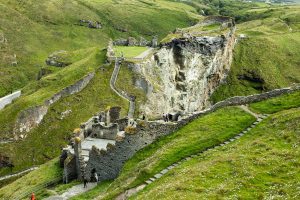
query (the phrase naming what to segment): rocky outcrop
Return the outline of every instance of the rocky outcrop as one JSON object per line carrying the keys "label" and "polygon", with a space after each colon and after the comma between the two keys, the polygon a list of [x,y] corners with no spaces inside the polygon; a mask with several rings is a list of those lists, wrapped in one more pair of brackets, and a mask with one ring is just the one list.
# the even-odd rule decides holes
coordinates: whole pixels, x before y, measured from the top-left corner
{"label": "rocky outcrop", "polygon": [[102,28],[102,24],[98,21],[94,21],[82,19],[83,20],[79,20],[79,25],[81,26],[85,26],[89,28],[96,29],[100,29]]}
{"label": "rocky outcrop", "polygon": [[66,51],[62,50],[54,52],[50,55],[49,55],[45,62],[46,62],[47,65],[52,66],[61,67],[65,67],[72,64],[71,62],[64,60],[64,58],[67,53]]}
{"label": "rocky outcrop", "polygon": [[169,43],[165,44],[148,60],[135,64],[131,64],[132,69],[137,73],[143,76],[149,85],[149,91],[153,88],[152,92],[148,92],[147,101],[140,109],[145,111],[148,115],[159,116],[163,113],[176,112],[180,111],[184,113],[188,113],[203,109],[209,105],[208,99],[217,86],[224,80],[230,68],[232,58],[232,54],[235,42],[235,27],[231,27],[225,35],[213,36],[206,36],[196,37],[194,36],[176,39],[173,40]]}
{"label": "rocky outcrop", "polygon": [[61,91],[54,95],[49,99],[45,101],[43,105],[32,107],[25,110],[19,113],[15,126],[14,131],[14,135],[16,139],[26,137],[26,133],[27,133],[33,128],[39,125],[41,122],[43,118],[47,113],[49,106],[57,101],[61,98],[78,92],[85,88],[94,76],[94,73],[90,73],[82,79],[78,81],[74,84],[70,86],[67,87]]}

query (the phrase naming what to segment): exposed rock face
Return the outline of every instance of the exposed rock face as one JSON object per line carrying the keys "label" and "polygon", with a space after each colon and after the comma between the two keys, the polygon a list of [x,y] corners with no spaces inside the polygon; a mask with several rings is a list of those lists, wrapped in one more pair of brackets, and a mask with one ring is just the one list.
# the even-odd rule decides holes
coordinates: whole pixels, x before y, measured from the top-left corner
{"label": "exposed rock face", "polygon": [[179,39],[175,39],[171,42],[162,46],[160,50],[149,59],[139,64],[132,64],[134,70],[145,78],[149,84],[150,89],[152,85],[154,90],[148,93],[148,100],[145,105],[140,108],[150,115],[160,115],[164,112],[173,112],[181,111],[185,113],[193,112],[204,108],[209,105],[208,98],[214,90],[225,77],[229,70],[232,59],[232,52],[234,47],[235,39],[234,33],[235,29],[231,28],[229,32],[225,35],[211,37],[207,36],[203,37],[192,37]]}

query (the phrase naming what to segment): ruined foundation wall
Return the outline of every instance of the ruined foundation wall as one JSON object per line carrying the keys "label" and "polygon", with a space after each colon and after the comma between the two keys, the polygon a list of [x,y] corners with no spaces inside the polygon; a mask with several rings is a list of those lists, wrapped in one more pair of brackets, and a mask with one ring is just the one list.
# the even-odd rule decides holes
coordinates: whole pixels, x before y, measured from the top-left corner
{"label": "ruined foundation wall", "polygon": [[178,123],[168,124],[161,123],[157,122],[148,122],[146,127],[140,126],[137,127],[137,133],[132,135],[126,134],[125,138],[122,142],[117,141],[115,145],[110,146],[107,151],[94,149],[90,153],[90,158],[87,165],[85,169],[85,175],[88,180],[91,176],[91,172],[94,168],[99,175],[99,181],[109,180],[116,178],[120,172],[125,162],[133,156],[136,152],[154,142],[160,137],[170,134],[189,123],[195,119],[210,113],[222,107],[242,105],[257,102],[285,94],[291,93],[295,91],[300,91],[300,86],[297,86],[293,88],[286,88],[274,90],[266,93],[247,96],[243,96],[233,97],[226,100],[222,101],[203,111],[196,112],[187,116],[182,118]]}

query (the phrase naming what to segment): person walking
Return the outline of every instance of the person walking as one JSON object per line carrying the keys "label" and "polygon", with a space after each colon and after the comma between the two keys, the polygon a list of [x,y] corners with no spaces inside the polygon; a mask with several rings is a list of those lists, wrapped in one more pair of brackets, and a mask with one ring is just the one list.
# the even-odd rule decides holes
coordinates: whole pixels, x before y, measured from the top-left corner
{"label": "person walking", "polygon": [[87,182],[88,182],[86,178],[85,177],[83,181],[84,183],[84,188],[87,188]]}
{"label": "person walking", "polygon": [[35,195],[32,191],[31,198],[31,200],[36,200]]}
{"label": "person walking", "polygon": [[95,171],[95,179],[97,184],[98,184],[99,178],[97,173]]}

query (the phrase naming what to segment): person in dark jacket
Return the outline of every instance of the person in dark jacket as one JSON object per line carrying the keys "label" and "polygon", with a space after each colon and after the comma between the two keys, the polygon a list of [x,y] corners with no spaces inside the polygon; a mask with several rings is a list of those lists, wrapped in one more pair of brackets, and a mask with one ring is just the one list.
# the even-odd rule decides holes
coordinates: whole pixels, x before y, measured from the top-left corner
{"label": "person in dark jacket", "polygon": [[86,178],[83,179],[84,187],[85,189],[87,186],[88,181],[87,180]]}

